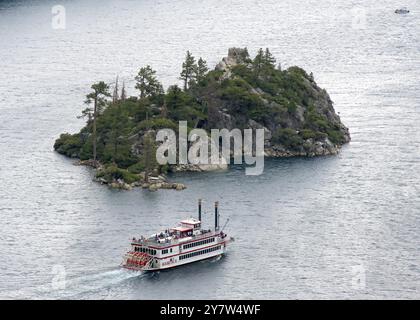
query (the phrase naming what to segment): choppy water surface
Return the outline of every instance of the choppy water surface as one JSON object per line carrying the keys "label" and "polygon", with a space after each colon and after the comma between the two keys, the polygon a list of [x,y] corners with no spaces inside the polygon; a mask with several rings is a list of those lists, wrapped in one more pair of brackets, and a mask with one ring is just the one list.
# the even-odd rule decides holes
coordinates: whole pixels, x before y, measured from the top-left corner
{"label": "choppy water surface", "polygon": [[[419,2],[411,0],[405,2],[411,11],[408,16],[393,14],[400,1],[306,1],[304,5],[297,1],[220,1],[61,1],[67,12],[67,30],[52,30],[51,25],[51,8],[56,1],[0,1],[0,8],[0,115],[0,298],[106,298],[139,299],[184,298],[420,298],[420,220],[419,216],[420,172],[420,51]],[[186,183],[189,189],[181,192],[167,191],[152,193],[147,191],[117,192],[94,183],[89,169],[72,165],[72,161],[53,152],[54,139],[63,131],[76,132],[84,123],[76,118],[83,107],[83,99],[91,83],[100,80],[112,82],[117,74],[133,87],[132,77],[140,66],[151,63],[166,86],[176,82],[183,57],[187,49],[215,64],[231,46],[247,46],[253,54],[260,47],[270,47],[284,67],[298,65],[313,72],[318,83],[328,90],[343,121],[350,128],[353,140],[337,157],[267,161],[264,175],[245,177],[243,168],[234,168],[224,173],[176,175],[174,180]],[[196,212],[196,199],[205,198],[205,222],[212,223],[212,201],[220,200],[222,217],[231,219],[226,231],[237,238],[228,255],[220,260],[199,263],[168,272],[146,275],[120,270],[118,266],[131,236],[152,233]],[[54,286],[57,269],[66,271],[66,288]]]}

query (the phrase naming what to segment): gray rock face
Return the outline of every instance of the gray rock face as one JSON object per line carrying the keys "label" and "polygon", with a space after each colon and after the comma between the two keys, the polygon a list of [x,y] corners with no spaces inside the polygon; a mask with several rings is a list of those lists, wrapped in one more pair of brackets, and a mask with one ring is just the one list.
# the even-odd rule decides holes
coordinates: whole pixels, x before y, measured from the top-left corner
{"label": "gray rock face", "polygon": [[223,161],[223,157],[221,163],[217,164],[199,164],[201,165],[193,164],[181,164],[173,166],[171,169],[174,172],[202,172],[213,171],[226,170],[228,167],[228,163],[225,161]]}
{"label": "gray rock face", "polygon": [[279,144],[270,147],[265,149],[265,156],[270,157],[276,158],[301,157],[312,157],[319,156],[336,155],[339,153],[340,147],[331,143],[327,138],[324,142],[318,141],[313,141],[307,140],[304,148],[300,150],[290,150]]}
{"label": "gray rock face", "polygon": [[247,63],[246,59],[249,58],[248,50],[245,48],[237,48],[233,47],[235,48],[230,48],[228,51],[228,56],[223,58],[216,66],[215,69],[224,72],[222,79],[226,79],[231,77],[232,73],[231,72],[231,68],[239,64],[242,64]]}
{"label": "gray rock face", "polygon": [[246,48],[230,48],[228,51],[228,56],[223,58],[221,62],[216,66],[216,70],[227,71],[232,67],[239,64],[247,62],[245,61],[248,56],[248,52]]}

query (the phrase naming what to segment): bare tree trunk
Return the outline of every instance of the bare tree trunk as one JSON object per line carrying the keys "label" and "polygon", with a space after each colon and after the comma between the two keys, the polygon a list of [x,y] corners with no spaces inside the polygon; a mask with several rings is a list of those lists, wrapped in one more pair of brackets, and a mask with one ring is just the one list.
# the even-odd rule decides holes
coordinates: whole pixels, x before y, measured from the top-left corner
{"label": "bare tree trunk", "polygon": [[95,98],[94,103],[94,108],[93,125],[93,156],[94,164],[96,167],[97,153],[97,149],[96,132],[96,127],[97,109],[97,98]]}
{"label": "bare tree trunk", "polygon": [[116,157],[118,150],[118,134],[115,138],[114,145],[114,151],[113,160],[115,164],[115,162]]}
{"label": "bare tree trunk", "polygon": [[145,96],[145,94],[144,90],[145,92],[144,85],[145,81],[145,77],[143,76],[141,81],[142,81],[143,86],[141,87],[140,92],[140,97],[142,100]]}
{"label": "bare tree trunk", "polygon": [[145,182],[148,183],[149,181],[149,171],[150,161],[149,156],[150,158],[149,142],[148,138],[149,140],[148,132],[145,136]]}

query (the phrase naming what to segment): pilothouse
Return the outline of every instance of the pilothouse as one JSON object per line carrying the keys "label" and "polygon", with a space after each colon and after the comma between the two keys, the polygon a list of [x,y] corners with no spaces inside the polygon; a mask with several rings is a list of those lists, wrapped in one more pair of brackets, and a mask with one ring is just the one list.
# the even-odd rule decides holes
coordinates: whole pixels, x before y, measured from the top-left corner
{"label": "pilothouse", "polygon": [[146,271],[154,271],[171,268],[190,263],[222,255],[226,252],[228,243],[234,240],[219,228],[219,221],[218,202],[215,203],[214,225],[214,229],[203,229],[201,221],[201,200],[199,200],[198,207],[198,219],[192,217],[181,221],[178,225],[147,237],[133,238],[131,242],[131,250],[125,254],[122,266],[128,269]]}

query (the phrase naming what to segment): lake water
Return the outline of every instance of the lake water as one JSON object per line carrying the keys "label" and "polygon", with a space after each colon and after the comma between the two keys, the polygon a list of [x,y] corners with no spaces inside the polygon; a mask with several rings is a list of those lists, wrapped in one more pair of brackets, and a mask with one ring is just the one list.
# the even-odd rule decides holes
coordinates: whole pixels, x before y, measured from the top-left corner
{"label": "lake water", "polygon": [[[145,0],[137,1],[0,1],[0,298],[130,299],[193,298],[217,299],[256,298],[266,299],[349,298],[420,298],[420,2],[408,0],[403,3],[412,11],[407,15],[393,14],[400,1],[305,1],[305,5],[293,0],[242,1]],[[92,172],[55,153],[52,146],[59,133],[77,131],[84,124],[77,116],[83,108],[84,97],[92,83],[101,80],[112,82],[118,74],[134,95],[133,78],[139,67],[150,63],[166,86],[176,82],[186,49],[203,58],[213,67],[232,46],[247,47],[253,55],[259,47],[269,47],[284,67],[298,65],[313,73],[319,85],[327,89],[343,121],[350,129],[352,140],[338,156],[308,159],[266,160],[264,175],[245,177],[244,168],[236,167],[226,172],[199,174],[179,174],[171,178],[188,186],[184,192],[162,191],[153,193],[139,189],[129,192],[113,191],[92,181]],[[195,264],[170,271],[146,275],[120,270],[118,266],[132,236],[152,233],[196,212],[197,198],[204,198],[204,223],[212,224],[213,201],[220,200],[222,223],[230,217],[225,231],[237,239],[223,259]],[[51,9],[57,3],[66,8],[66,30],[53,29]],[[60,289],[55,282],[59,270],[66,272],[66,287]]]}

